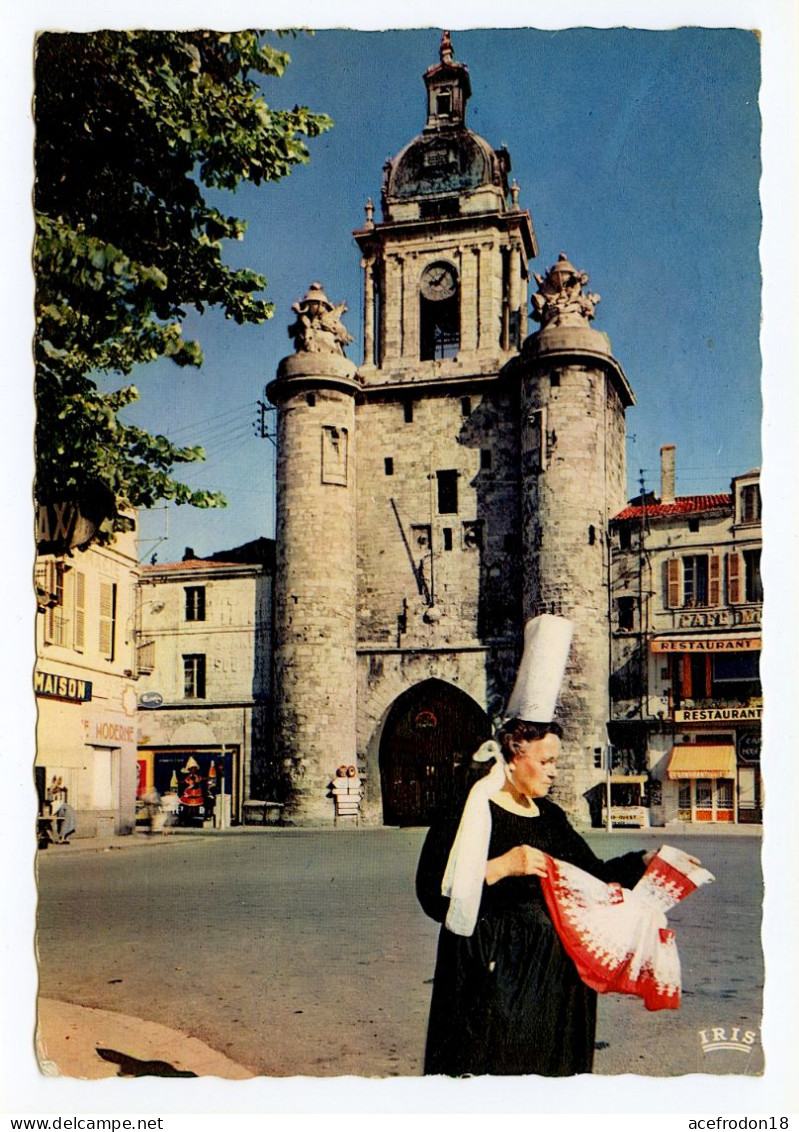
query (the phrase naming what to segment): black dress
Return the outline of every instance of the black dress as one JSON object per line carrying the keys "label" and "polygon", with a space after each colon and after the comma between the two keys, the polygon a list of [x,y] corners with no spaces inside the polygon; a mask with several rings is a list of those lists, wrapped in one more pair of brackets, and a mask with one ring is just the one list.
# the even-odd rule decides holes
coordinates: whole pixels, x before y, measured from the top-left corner
{"label": "black dress", "polygon": [[[472,937],[458,936],[443,927],[440,933],[423,1073],[456,1076],[485,1074],[565,1076],[592,1071],[596,1015],[596,994],[581,982],[573,963],[564,950],[548,914],[538,877],[507,877],[491,886],[484,885],[477,924]],[[607,862],[600,861],[569,823],[563,811],[548,799],[538,799],[539,815],[523,818],[491,802],[492,829],[488,858],[496,858],[519,844],[528,844],[558,859],[570,862],[603,880],[633,887],[644,872],[643,853],[631,853]],[[449,901],[441,893],[441,881],[460,817],[432,826],[425,841],[417,872],[417,894],[425,913],[443,924]]]}

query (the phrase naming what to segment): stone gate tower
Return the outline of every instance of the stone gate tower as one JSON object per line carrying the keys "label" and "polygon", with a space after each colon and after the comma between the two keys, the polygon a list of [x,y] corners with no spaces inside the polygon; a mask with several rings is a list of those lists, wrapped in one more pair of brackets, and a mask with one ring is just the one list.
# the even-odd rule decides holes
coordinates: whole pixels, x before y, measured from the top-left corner
{"label": "stone gate tower", "polygon": [[423,130],[384,166],[380,218],[369,200],[363,227],[355,232],[364,274],[364,360],[357,373],[342,353],[348,336],[340,325],[329,341],[318,334],[332,325],[333,304],[312,307],[314,287],[297,307],[296,356],[284,360],[268,395],[279,407],[278,544],[275,627],[276,753],[295,821],[333,815],[325,789],[338,764],[356,761],[365,786],[362,813],[366,821],[422,825],[460,789],[472,754],[500,720],[514,679],[525,617],[553,607],[578,621],[575,657],[564,704],[570,723],[560,801],[577,817],[588,817],[583,793],[596,779],[592,748],[604,743],[608,672],[605,522],[624,502],[624,410],[633,397],[605,337],[587,326],[593,297],[582,294],[584,278],[567,264],[540,280],[533,310],[543,329],[528,337],[529,264],[538,252],[530,214],[520,206],[509,155],[467,128],[470,77],[444,32],[437,62],[425,72],[426,115]]}
{"label": "stone gate tower", "polygon": [[276,380],[267,387],[267,394],[278,407],[276,562],[274,586],[274,791],[284,799],[286,816],[296,823],[323,821],[329,816],[327,790],[331,752],[338,752],[339,762],[354,759],[356,740],[355,612],[356,600],[355,400],[360,387],[355,365],[344,356],[344,347],[352,340],[339,319],[345,308],[331,304],[319,283],[312,283],[307,294],[292,307],[298,318],[290,330],[297,352],[281,361]]}
{"label": "stone gate tower", "polygon": [[525,620],[543,611],[561,612],[576,623],[571,660],[560,701],[567,729],[558,790],[559,800],[581,817],[579,802],[598,779],[593,753],[607,744],[610,618],[608,522],[624,506],[626,498],[625,411],[635,400],[622,368],[611,354],[608,337],[588,326],[601,296],[583,293],[589,278],[562,255],[544,278],[537,274],[538,291],[533,297],[533,317],[541,323],[541,330],[527,338],[516,366],[521,380],[521,419],[522,539],[525,559],[523,602]]}

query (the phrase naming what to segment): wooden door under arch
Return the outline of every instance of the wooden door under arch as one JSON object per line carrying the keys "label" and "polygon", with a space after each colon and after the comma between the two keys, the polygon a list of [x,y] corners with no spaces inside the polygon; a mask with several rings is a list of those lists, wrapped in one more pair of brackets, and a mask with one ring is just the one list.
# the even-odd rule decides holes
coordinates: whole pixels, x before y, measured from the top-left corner
{"label": "wooden door under arch", "polygon": [[402,694],[392,705],[384,727],[379,754],[384,825],[429,825],[436,814],[448,808],[463,790],[472,753],[491,735],[491,721],[477,703],[459,689],[440,680],[429,679]]}

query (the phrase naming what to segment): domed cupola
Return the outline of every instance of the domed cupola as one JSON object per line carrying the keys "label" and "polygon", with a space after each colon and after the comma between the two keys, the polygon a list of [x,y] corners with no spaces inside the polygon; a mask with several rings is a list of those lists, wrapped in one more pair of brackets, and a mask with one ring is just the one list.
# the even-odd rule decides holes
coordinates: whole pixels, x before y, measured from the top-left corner
{"label": "domed cupola", "polygon": [[510,159],[506,149],[495,150],[482,138],[465,127],[466,104],[471,94],[469,72],[465,65],[454,61],[450,32],[444,31],[439,50],[440,61],[423,74],[427,92],[427,120],[423,131],[385,165],[382,194],[383,217],[385,221],[428,219],[482,212],[504,212],[507,205]]}

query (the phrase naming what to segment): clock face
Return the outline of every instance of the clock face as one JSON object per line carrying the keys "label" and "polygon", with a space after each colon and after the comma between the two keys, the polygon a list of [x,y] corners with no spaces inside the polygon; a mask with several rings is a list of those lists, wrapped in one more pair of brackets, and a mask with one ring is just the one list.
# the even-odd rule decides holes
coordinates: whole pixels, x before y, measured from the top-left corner
{"label": "clock face", "polygon": [[444,262],[439,262],[430,265],[424,270],[421,280],[421,293],[426,299],[436,301],[450,298],[457,292],[457,275],[454,267]]}

